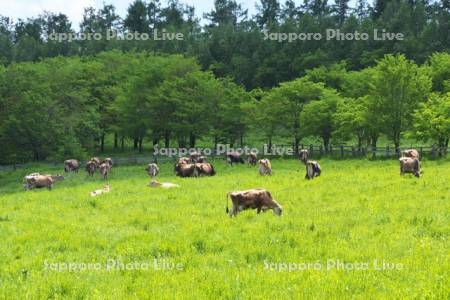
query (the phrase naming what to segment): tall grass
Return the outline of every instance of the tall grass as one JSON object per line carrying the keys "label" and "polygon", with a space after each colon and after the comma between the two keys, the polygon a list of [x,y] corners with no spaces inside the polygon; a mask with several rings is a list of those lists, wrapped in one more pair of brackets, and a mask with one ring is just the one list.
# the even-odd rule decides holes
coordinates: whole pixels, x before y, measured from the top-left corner
{"label": "tall grass", "polygon": [[[398,163],[394,161],[321,161],[323,176],[311,181],[304,180],[304,167],[292,160],[277,160],[272,162],[275,174],[271,177],[259,177],[256,168],[241,165],[228,168],[222,161],[214,162],[218,175],[210,178],[174,178],[172,164],[163,164],[158,180],[178,183],[182,188],[167,190],[146,187],[149,180],[142,166],[115,167],[110,177],[111,193],[92,199],[88,192],[101,188],[105,183],[100,177],[90,178],[83,172],[68,175],[64,181],[56,183],[53,191],[39,190],[24,192],[20,183],[23,175],[34,171],[60,173],[62,169],[35,168],[0,174],[0,299],[39,298],[113,299],[134,298],[236,299],[349,298],[371,299],[376,298],[450,298],[450,165],[448,161],[423,162],[424,175],[420,180],[408,175],[400,178]],[[257,215],[255,211],[246,211],[231,219],[225,213],[227,191],[266,187],[283,207],[283,215],[278,217],[269,212]],[[169,266],[182,265],[182,270],[156,270],[152,267],[147,270],[87,270],[74,272],[49,270],[47,264],[69,262],[105,264],[109,259],[118,259],[124,262],[153,262],[155,258]],[[266,268],[270,264],[315,263],[321,265],[321,270],[312,269],[289,271]],[[327,269],[327,262],[339,260],[348,264],[368,263],[367,270]],[[374,270],[373,260],[404,267],[391,270]]]}

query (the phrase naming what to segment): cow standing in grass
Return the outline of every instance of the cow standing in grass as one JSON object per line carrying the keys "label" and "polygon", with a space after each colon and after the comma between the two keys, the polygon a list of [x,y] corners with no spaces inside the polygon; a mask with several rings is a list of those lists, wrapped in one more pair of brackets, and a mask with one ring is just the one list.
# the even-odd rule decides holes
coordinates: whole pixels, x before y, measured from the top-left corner
{"label": "cow standing in grass", "polygon": [[[275,215],[281,216],[282,212],[282,208],[272,197],[269,191],[262,189],[252,189],[250,190],[233,192],[227,193],[227,199],[226,212],[229,213],[230,217],[236,216],[240,212],[247,209],[256,209],[258,214],[262,211],[264,212],[270,209],[272,209]],[[232,208],[230,212],[228,206],[228,198],[230,197],[232,201]]]}
{"label": "cow standing in grass", "polygon": [[228,152],[226,156],[227,156],[227,163],[231,165],[232,167],[233,163],[239,163],[244,164],[244,162],[243,158],[242,158],[240,153],[236,152]]}
{"label": "cow standing in grass", "polygon": [[402,157],[399,159],[400,165],[400,174],[401,176],[405,174],[406,173],[411,173],[415,176],[419,178],[421,177],[420,164],[419,159],[415,158],[407,157]]}
{"label": "cow standing in grass", "polygon": [[256,153],[253,152],[249,154],[248,157],[248,164],[252,166],[255,166],[257,163],[257,157]]}
{"label": "cow standing in grass", "polygon": [[259,170],[259,174],[262,176],[267,175],[272,175],[272,168],[271,163],[269,159],[262,159],[258,161],[258,162],[260,166]]}
{"label": "cow standing in grass", "polygon": [[91,160],[87,162],[85,168],[89,176],[93,176],[97,168],[97,164],[96,161],[93,161]]}
{"label": "cow standing in grass", "polygon": [[146,170],[148,174],[152,179],[158,175],[160,170],[157,164],[155,163],[150,163],[145,170]]}
{"label": "cow standing in grass", "polygon": [[419,152],[415,149],[407,149],[401,152],[403,158],[404,157],[415,158],[419,160]]}
{"label": "cow standing in grass", "polygon": [[305,165],[306,165],[306,173],[305,178],[310,180],[321,175],[321,168],[318,162],[316,161],[308,160]]}
{"label": "cow standing in grass", "polygon": [[38,173],[34,173],[24,177],[24,186],[25,190],[28,190],[36,188],[48,188],[48,190],[52,190],[53,184],[57,181],[64,180],[64,177],[60,175],[42,175]]}
{"label": "cow standing in grass", "polygon": [[80,167],[80,165],[78,161],[74,159],[64,160],[64,170],[66,173],[69,172],[74,172],[78,173],[78,171]]}
{"label": "cow standing in grass", "polygon": [[307,162],[309,157],[309,153],[308,150],[304,149],[300,150],[299,154],[299,158],[301,162],[302,162],[306,165]]}
{"label": "cow standing in grass", "polygon": [[101,174],[106,181],[108,178],[109,173],[111,170],[111,166],[106,162],[105,162],[101,164],[99,168]]}

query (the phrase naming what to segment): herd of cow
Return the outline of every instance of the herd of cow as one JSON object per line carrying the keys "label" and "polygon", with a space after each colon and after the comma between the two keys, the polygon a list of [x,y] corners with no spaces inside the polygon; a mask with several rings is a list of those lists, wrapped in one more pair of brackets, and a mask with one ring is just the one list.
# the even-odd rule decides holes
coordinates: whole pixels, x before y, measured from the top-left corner
{"label": "herd of cow", "polygon": [[[236,215],[241,211],[248,209],[256,209],[258,214],[262,211],[271,210],[277,215],[281,215],[282,211],[282,207],[273,198],[270,192],[264,189],[251,189],[251,190],[231,192],[226,195],[227,204],[226,211],[231,217]],[[198,153],[191,153],[190,157],[179,157],[175,164],[174,169],[176,176],[185,177],[214,176],[216,173],[212,164],[207,162],[206,158]],[[65,179],[60,175],[46,175],[37,173],[33,173],[24,177],[23,181],[25,190],[47,187],[50,191],[53,186],[54,182]],[[403,150],[400,160],[400,174],[411,173],[417,177],[421,177],[419,155],[417,150],[413,149]],[[94,157],[86,163],[85,169],[89,176],[93,176],[97,169],[106,181],[113,165],[113,160],[110,158],[101,159]],[[318,162],[313,160],[309,160],[309,151],[304,149],[299,152],[299,158],[306,168],[305,179],[312,179],[321,175],[321,168]],[[259,175],[272,175],[272,168],[270,160],[266,158],[258,160],[256,153],[250,153],[247,158],[248,164],[252,166],[259,164]],[[172,183],[161,183],[156,181],[155,178],[160,172],[159,166],[155,163],[149,163],[145,170],[151,178],[150,187],[175,188],[180,186]],[[226,156],[227,163],[232,166],[234,164],[244,164],[245,162],[242,156],[237,152],[229,152]],[[80,163],[74,159],[69,159],[64,162],[64,172],[78,172],[80,168]],[[107,185],[101,190],[97,190],[91,193],[91,196],[96,196],[109,191],[111,186]],[[231,212],[228,208],[228,200],[230,197],[232,201],[232,207]]]}

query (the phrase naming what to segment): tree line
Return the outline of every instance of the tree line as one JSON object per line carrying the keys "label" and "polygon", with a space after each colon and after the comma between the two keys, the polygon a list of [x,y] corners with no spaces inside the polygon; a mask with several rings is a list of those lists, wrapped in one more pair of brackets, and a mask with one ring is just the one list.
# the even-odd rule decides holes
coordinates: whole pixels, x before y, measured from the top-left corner
{"label": "tree line", "polygon": [[14,63],[0,68],[0,159],[2,163],[30,160],[74,158],[84,158],[94,151],[105,151],[105,138],[111,135],[113,148],[122,149],[127,140],[131,140],[136,150],[143,151],[144,145],[196,147],[200,141],[207,141],[209,145],[229,144],[233,147],[245,145],[250,138],[256,137],[271,145],[274,139],[286,139],[297,149],[303,139],[311,137],[320,139],[326,150],[330,144],[350,143],[360,148],[367,145],[376,146],[380,137],[386,137],[398,148],[404,138],[426,141],[440,147],[448,147],[450,132],[450,53],[434,53],[420,66],[402,54],[384,56],[373,66],[357,71],[349,70],[345,62],[310,69],[302,76],[267,89],[257,88],[249,90],[229,77],[218,77],[210,70],[204,70],[197,59],[177,54],[158,54],[141,51],[126,52],[112,50],[89,56],[82,56],[47,58],[37,62]]}
{"label": "tree line", "polygon": [[[72,24],[67,15],[45,12],[37,17],[14,21],[6,16],[0,17],[0,64],[7,65],[17,62],[31,61],[35,62],[49,57],[66,56],[88,56],[111,50],[131,51],[167,54],[182,54],[189,57],[196,57],[202,70],[210,71],[217,77],[229,77],[248,90],[273,87],[279,84],[305,75],[307,70],[322,66],[329,66],[344,61],[348,70],[361,70],[367,67],[373,67],[384,55],[401,53],[418,64],[423,64],[431,54],[450,50],[450,2],[446,0],[377,0],[373,1],[359,0],[352,2],[348,0],[307,0],[301,1],[258,0],[256,14],[251,16],[235,0],[215,0],[213,9],[201,19],[196,17],[194,7],[183,4],[177,0],[169,0],[165,6],[158,0],[136,0],[130,4],[126,15],[122,18],[117,14],[113,5],[105,5],[98,9],[90,7],[85,9],[81,24]],[[296,41],[291,43],[265,40],[263,32],[292,32],[323,33],[328,28],[338,29],[342,32],[372,32],[376,29],[405,34],[405,39],[401,41],[376,41],[372,39],[365,41]],[[178,41],[145,41],[89,40],[70,42],[58,42],[45,38],[53,32],[68,33],[76,31],[83,33],[104,33],[108,30],[114,30],[120,33],[135,32],[152,34],[156,29],[183,33],[185,39]]]}

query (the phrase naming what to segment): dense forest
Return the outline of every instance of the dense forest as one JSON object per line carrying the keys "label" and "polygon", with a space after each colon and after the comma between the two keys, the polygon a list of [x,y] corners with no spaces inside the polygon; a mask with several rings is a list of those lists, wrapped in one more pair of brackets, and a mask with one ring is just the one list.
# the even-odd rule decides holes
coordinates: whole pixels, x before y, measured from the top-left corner
{"label": "dense forest", "polygon": [[[375,146],[381,136],[399,148],[402,139],[410,138],[443,147],[448,147],[450,128],[450,1],[404,0],[366,2],[360,0],[351,8],[348,0],[336,0],[334,4],[323,0],[305,0],[300,4],[294,1],[260,0],[257,6],[257,15],[251,16],[234,1],[216,0],[214,10],[204,15],[204,22],[195,17],[195,9],[172,0],[165,7],[158,2],[137,0],[130,4],[127,15],[122,19],[116,14],[113,5],[104,5],[101,9],[86,8],[79,33],[104,33],[108,30],[152,33],[164,30],[183,33],[184,40],[148,41],[111,40],[55,41],[47,37],[54,32],[74,32],[74,27],[64,14],[45,13],[35,18],[13,22],[7,17],[0,17],[0,163],[44,159],[81,158],[94,151],[104,151],[106,136],[113,137],[113,147],[120,149],[126,141],[132,140],[136,150],[143,151],[143,144],[186,147],[195,147],[200,139],[216,144],[244,145],[248,136],[258,136],[270,145],[275,137],[287,138],[296,148],[305,137],[319,137],[326,149],[331,143],[353,143],[358,147],[365,145]],[[331,27],[346,32],[371,32],[375,29],[404,33],[403,41],[340,41],[332,40],[283,42],[265,39],[265,32],[323,32]]]}

